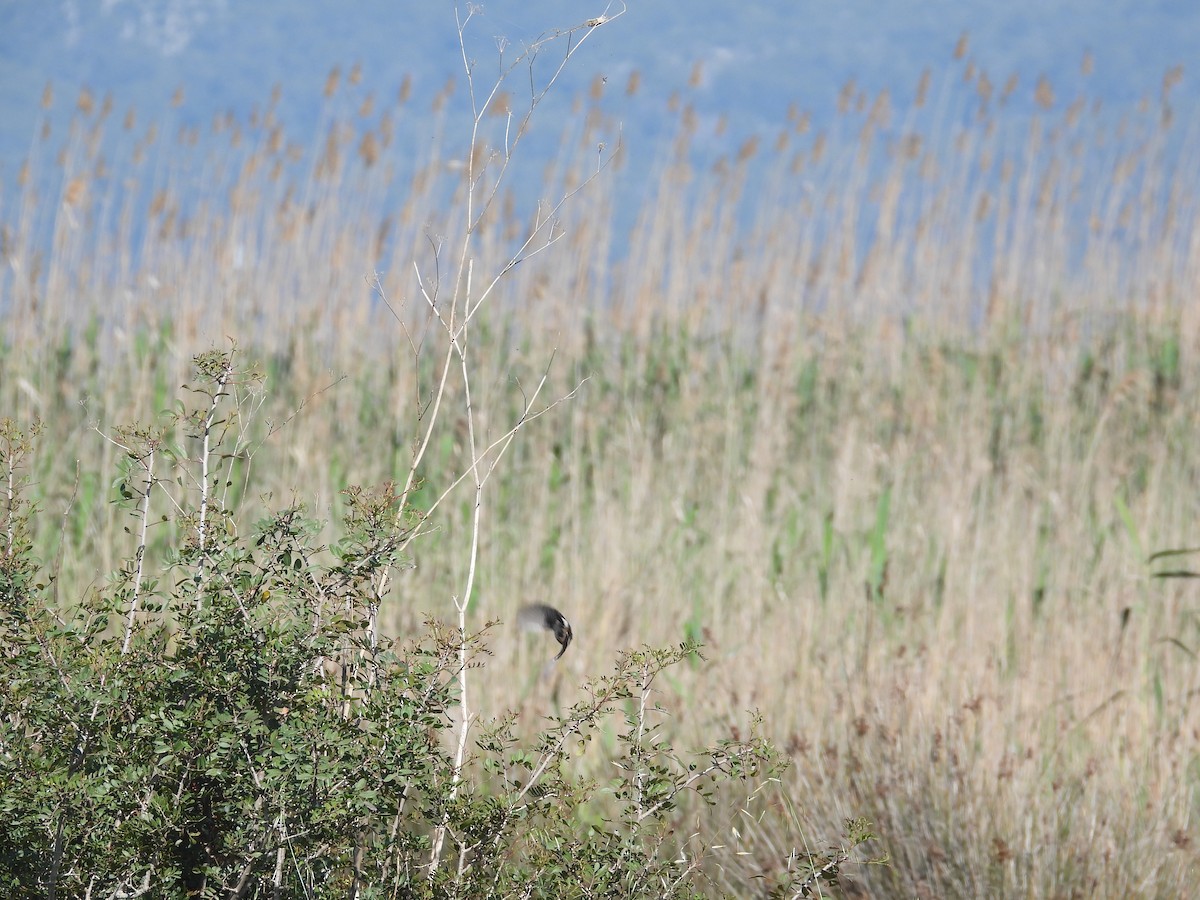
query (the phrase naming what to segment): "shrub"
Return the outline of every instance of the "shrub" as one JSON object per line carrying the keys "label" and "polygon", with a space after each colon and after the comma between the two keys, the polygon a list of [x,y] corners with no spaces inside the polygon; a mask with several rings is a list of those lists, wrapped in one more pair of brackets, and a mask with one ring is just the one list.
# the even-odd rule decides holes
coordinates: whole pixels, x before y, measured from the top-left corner
{"label": "shrub", "polygon": [[[0,618],[5,650],[0,712],[0,811],[8,825],[0,841],[0,881],[9,896],[510,896],[688,895],[701,860],[678,861],[668,827],[684,793],[708,797],[723,783],[761,776],[777,765],[772,749],[757,736],[722,742],[691,758],[676,754],[658,730],[650,685],[663,670],[691,656],[698,648],[646,649],[621,655],[612,674],[586,684],[580,700],[529,743],[518,740],[515,715],[479,727],[473,753],[457,754],[464,669],[483,666],[487,628],[471,635],[430,618],[423,634],[398,642],[379,635],[374,627],[379,585],[422,522],[399,506],[395,486],[346,490],[345,538],[329,549],[313,544],[320,526],[290,505],[241,532],[234,512],[219,502],[213,462],[233,455],[212,433],[215,422],[231,427],[239,416],[222,405],[254,381],[237,372],[231,350],[197,356],[200,408],[179,411],[155,429],[129,428],[118,435],[128,463],[114,485],[138,527],[136,548],[108,583],[58,609],[52,575],[44,581],[23,534],[35,511],[22,504],[19,466],[34,437],[4,421],[0,462],[9,474],[0,562]],[[619,723],[617,775],[606,785],[572,777],[572,755],[614,717]],[[155,578],[148,577],[147,532],[167,520],[180,526]],[[169,496],[173,515],[153,520],[157,495]],[[189,456],[175,440],[179,429],[202,456]],[[196,484],[172,495],[165,485]]]}

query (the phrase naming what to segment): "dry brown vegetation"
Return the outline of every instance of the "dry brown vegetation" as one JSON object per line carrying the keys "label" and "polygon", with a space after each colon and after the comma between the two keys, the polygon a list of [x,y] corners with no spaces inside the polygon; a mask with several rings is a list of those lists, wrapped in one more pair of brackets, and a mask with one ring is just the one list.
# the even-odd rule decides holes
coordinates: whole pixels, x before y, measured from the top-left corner
{"label": "dry brown vegetation", "polygon": [[[549,366],[547,396],[578,395],[523,431],[487,487],[471,621],[513,620],[519,604],[550,601],[570,615],[577,639],[548,681],[539,675],[550,648],[500,629],[473,692],[484,715],[555,708],[626,646],[701,638],[705,656],[662,688],[682,745],[743,729],[753,708],[793,762],[782,784],[725,804],[709,822],[729,852],[713,888],[747,896],[785,865],[789,852],[834,838],[850,814],[873,820],[892,864],[856,870],[857,887],[869,896],[1179,897],[1200,881],[1197,848],[1200,652],[1196,582],[1152,578],[1151,551],[1197,544],[1200,252],[1193,158],[1166,165],[1172,132],[1166,95],[1118,128],[1082,104],[1056,110],[1048,84],[1036,85],[1044,109],[1020,128],[996,123],[990,80],[971,69],[980,96],[965,124],[921,130],[925,86],[907,112],[897,98],[848,97],[836,130],[816,135],[795,115],[776,138],[700,172],[689,162],[697,127],[684,101],[675,145],[631,235],[615,234],[612,212],[621,159],[562,210],[559,243],[507,274],[471,329],[475,426],[494,438],[513,424],[527,390]],[[250,512],[295,496],[332,520],[346,486],[404,477],[436,370],[420,341],[438,331],[418,294],[412,261],[432,273],[437,236],[462,232],[464,184],[455,141],[438,139],[402,185],[387,161],[406,150],[404,101],[364,122],[331,112],[315,147],[294,147],[267,110],[248,128],[221,120],[209,132],[146,130],[87,96],[69,134],[40,137],[23,195],[6,200],[0,280],[0,411],[46,424],[35,476],[42,506],[63,515],[37,539],[63,603],[89,590],[131,546],[126,515],[109,501],[120,452],[92,427],[149,419],[173,402],[194,353],[234,338],[268,375],[257,422],[230,480]],[[451,617],[450,597],[463,583],[472,498],[467,490],[440,508],[383,608],[385,630],[413,629],[426,611]],[[475,272],[496,273],[531,226],[532,198],[503,195],[480,227]],[[593,98],[567,133],[576,151],[544,177],[549,198],[589,177],[605,124]],[[447,415],[422,466],[421,505],[467,468],[463,419]],[[119,162],[100,153],[127,127]],[[584,763],[603,776],[603,747]]]}

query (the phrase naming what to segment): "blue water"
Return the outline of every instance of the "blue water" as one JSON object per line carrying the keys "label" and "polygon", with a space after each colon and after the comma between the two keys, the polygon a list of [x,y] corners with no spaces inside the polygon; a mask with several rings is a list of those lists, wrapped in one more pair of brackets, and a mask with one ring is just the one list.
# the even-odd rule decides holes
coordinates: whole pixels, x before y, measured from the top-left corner
{"label": "blue water", "polygon": [[[634,0],[626,14],[595,35],[565,74],[562,92],[549,105],[561,104],[600,75],[622,88],[633,69],[642,72],[642,88],[634,98],[615,90],[610,106],[631,141],[653,132],[665,97],[686,88],[696,62],[703,66],[695,102],[701,115],[728,115],[733,136],[776,126],[790,103],[812,112],[817,128],[833,116],[838,89],[851,77],[870,95],[888,87],[900,103],[911,97],[923,68],[944,69],[962,33],[969,34],[967,55],[999,85],[1016,72],[1025,84],[1013,103],[1029,106],[1035,79],[1045,73],[1063,99],[1085,91],[1111,107],[1130,106],[1143,96],[1156,94],[1166,67],[1183,63],[1186,76],[1175,92],[1179,107],[1195,111],[1200,89],[1191,65],[1200,59],[1200,3],[1188,0],[1051,0],[878,2],[874,0],[779,0],[751,3]],[[100,4],[83,0],[0,0],[0,168],[9,173],[25,151],[39,119],[41,93],[48,80],[59,86],[59,106],[69,106],[76,88],[85,83],[99,96],[112,92],[119,110],[133,104],[145,121],[165,113],[175,86],[187,88],[186,116],[200,124],[228,110],[243,116],[265,101],[272,84],[285,86],[280,111],[285,123],[301,130],[317,123],[323,82],[331,66],[360,63],[364,85],[390,98],[406,75],[413,76],[415,96],[429,96],[452,74],[462,72],[452,3],[405,0],[360,0],[351,5],[329,0],[109,0]],[[602,13],[605,4],[532,0],[498,0],[483,4],[469,47],[483,75],[495,70],[497,37],[509,41],[509,56],[542,34]],[[1079,71],[1086,51],[1095,59],[1090,77]]]}
{"label": "blue water", "polygon": [[[875,0],[775,0],[757,3],[634,1],[623,15],[601,28],[573,33],[585,42],[541,107],[515,185],[537,186],[542,164],[560,155],[558,140],[574,99],[600,78],[610,143],[619,134],[628,158],[619,175],[617,220],[625,227],[655,188],[655,175],[678,119],[667,110],[674,95],[693,107],[698,127],[692,146],[702,167],[737,150],[749,134],[762,134],[766,146],[786,123],[789,109],[809,115],[813,132],[847,127],[838,110],[839,91],[849,82],[868,103],[885,89],[898,113],[889,126],[899,133],[924,70],[934,73],[934,97],[917,116],[928,130],[944,134],[975,111],[974,87],[961,85],[964,74],[986,72],[997,97],[1012,74],[1019,78],[998,119],[1017,133],[1035,108],[1035,84],[1043,75],[1052,86],[1056,111],[1080,96],[1100,102],[1103,120],[1115,122],[1148,97],[1157,109],[1165,70],[1182,63],[1183,76],[1169,98],[1179,143],[1196,130],[1200,84],[1193,71],[1200,46],[1200,4],[1192,0],[1051,0],[879,2]],[[65,144],[79,86],[88,86],[99,106],[107,94],[114,100],[106,154],[117,166],[150,122],[162,124],[161,152],[184,184],[194,161],[196,197],[203,197],[202,153],[170,148],[170,138],[182,126],[206,132],[217,115],[244,123],[266,107],[273,84],[283,89],[274,112],[290,139],[314,151],[331,116],[352,114],[367,94],[377,101],[365,124],[376,122],[407,77],[414,97],[397,117],[398,138],[389,161],[401,172],[429,147],[436,131],[428,100],[453,76],[458,82],[447,115],[446,154],[466,148],[469,103],[452,3],[405,0],[259,0],[247,4],[224,0],[0,0],[0,222],[12,216],[15,177],[44,121],[51,127],[38,172],[54,172],[53,153]],[[500,66],[547,35],[619,7],[557,0],[500,0],[484,3],[465,33],[477,85],[488,85]],[[357,65],[360,81],[326,102],[321,89],[334,65],[346,76]],[[567,46],[560,40],[538,55],[534,76],[544,82]],[[136,130],[125,136],[115,125],[130,107],[136,112]],[[520,66],[512,88],[519,102],[529,80]],[[40,105],[47,82],[55,88],[49,112]],[[641,79],[636,93],[626,91],[633,72]],[[171,105],[176,86],[184,89],[182,105]]]}

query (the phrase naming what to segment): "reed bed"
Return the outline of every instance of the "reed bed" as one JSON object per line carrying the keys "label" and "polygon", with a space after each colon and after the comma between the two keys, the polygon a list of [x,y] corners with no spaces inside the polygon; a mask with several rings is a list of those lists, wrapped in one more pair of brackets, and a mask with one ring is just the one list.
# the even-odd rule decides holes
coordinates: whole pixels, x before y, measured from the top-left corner
{"label": "reed bed", "polygon": [[[562,210],[558,244],[507,273],[469,331],[476,426],[494,438],[518,419],[526,389],[547,371],[549,396],[576,395],[524,430],[488,485],[471,621],[513,620],[519,604],[549,601],[570,615],[577,639],[551,676],[542,669],[549,650],[500,627],[475,694],[482,713],[553,711],[624,647],[701,638],[704,656],[661,688],[681,744],[745,730],[752,709],[793,762],[783,780],[694,820],[726,853],[709,874],[714,891],[743,896],[768,888],[796,848],[823,846],[852,814],[870,818],[892,863],[858,869],[844,891],[863,896],[1183,897],[1200,879],[1197,850],[1200,653],[1195,581],[1153,578],[1152,551],[1199,544],[1198,253],[1196,156],[1170,114],[1170,88],[1122,121],[1085,101],[1056,103],[1046,83],[997,89],[966,61],[902,99],[846,89],[841,118],[823,134],[793,113],[774,134],[714,162],[686,95],[674,102],[677,126],[628,234],[615,226],[630,173],[621,154]],[[34,480],[44,515],[36,543],[64,604],[102,582],[132,543],[111,488],[121,452],[99,434],[122,422],[149,421],[181,395],[193,354],[234,340],[266,377],[233,488],[246,517],[295,497],[333,523],[347,486],[403,477],[435,375],[429,349],[437,334],[412,269],[451,277],[436,257],[440,236],[464,230],[462,167],[450,88],[432,99],[438,138],[419,141],[408,95],[378,103],[354,77],[331,82],[321,133],[307,142],[290,139],[267,105],[253,121],[177,131],[82,93],[68,132],[38,136],[19,192],[2,200],[0,412],[44,425]],[[495,274],[530,229],[538,197],[555,198],[588,180],[612,120],[599,84],[564,125],[562,154],[543,172],[520,172],[479,227],[475,272]],[[470,494],[441,506],[381,613],[392,634],[417,628],[425,612],[447,616],[470,538]],[[422,468],[421,506],[468,466],[461,418],[446,417]],[[1005,114],[1005,99],[1034,89],[1043,107],[1028,117]],[[603,778],[602,747],[579,764]]]}

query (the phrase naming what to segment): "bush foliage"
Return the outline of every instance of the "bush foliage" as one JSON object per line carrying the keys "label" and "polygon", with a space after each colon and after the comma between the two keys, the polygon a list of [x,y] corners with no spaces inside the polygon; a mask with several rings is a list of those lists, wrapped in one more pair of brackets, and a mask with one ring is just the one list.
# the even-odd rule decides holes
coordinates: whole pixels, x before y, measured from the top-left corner
{"label": "bush foliage", "polygon": [[[463,722],[459,702],[466,671],[487,667],[488,622],[477,634],[430,619],[422,633],[401,641],[378,635],[375,625],[381,585],[422,523],[420,516],[401,506],[394,486],[348,489],[343,541],[325,548],[315,543],[322,526],[293,504],[245,529],[220,499],[230,482],[224,462],[240,453],[238,393],[255,382],[235,369],[235,352],[215,351],[197,357],[196,408],[183,406],[153,428],[129,428],[116,435],[126,459],[112,492],[128,508],[137,548],[110,578],[76,602],[56,596],[55,570],[33,558],[26,530],[38,511],[24,500],[22,464],[37,436],[6,419],[0,432],[0,461],[8,481],[0,512],[0,623],[4,648],[0,703],[0,887],[13,898],[173,896],[219,897],[692,896],[707,850],[675,830],[692,797],[712,798],[722,785],[767,777],[779,767],[775,752],[755,733],[683,755],[672,749],[653,698],[656,676],[697,652],[695,644],[622,653],[610,675],[587,682],[574,706],[532,733],[511,713],[491,722]],[[577,776],[572,761],[604,726],[617,735],[611,780],[602,783]],[[803,892],[820,879],[833,880],[846,854],[837,852],[795,871],[787,884]],[[147,555],[148,532],[170,526],[174,537],[152,576]],[[473,750],[460,758],[452,746],[464,725],[471,727]]]}

